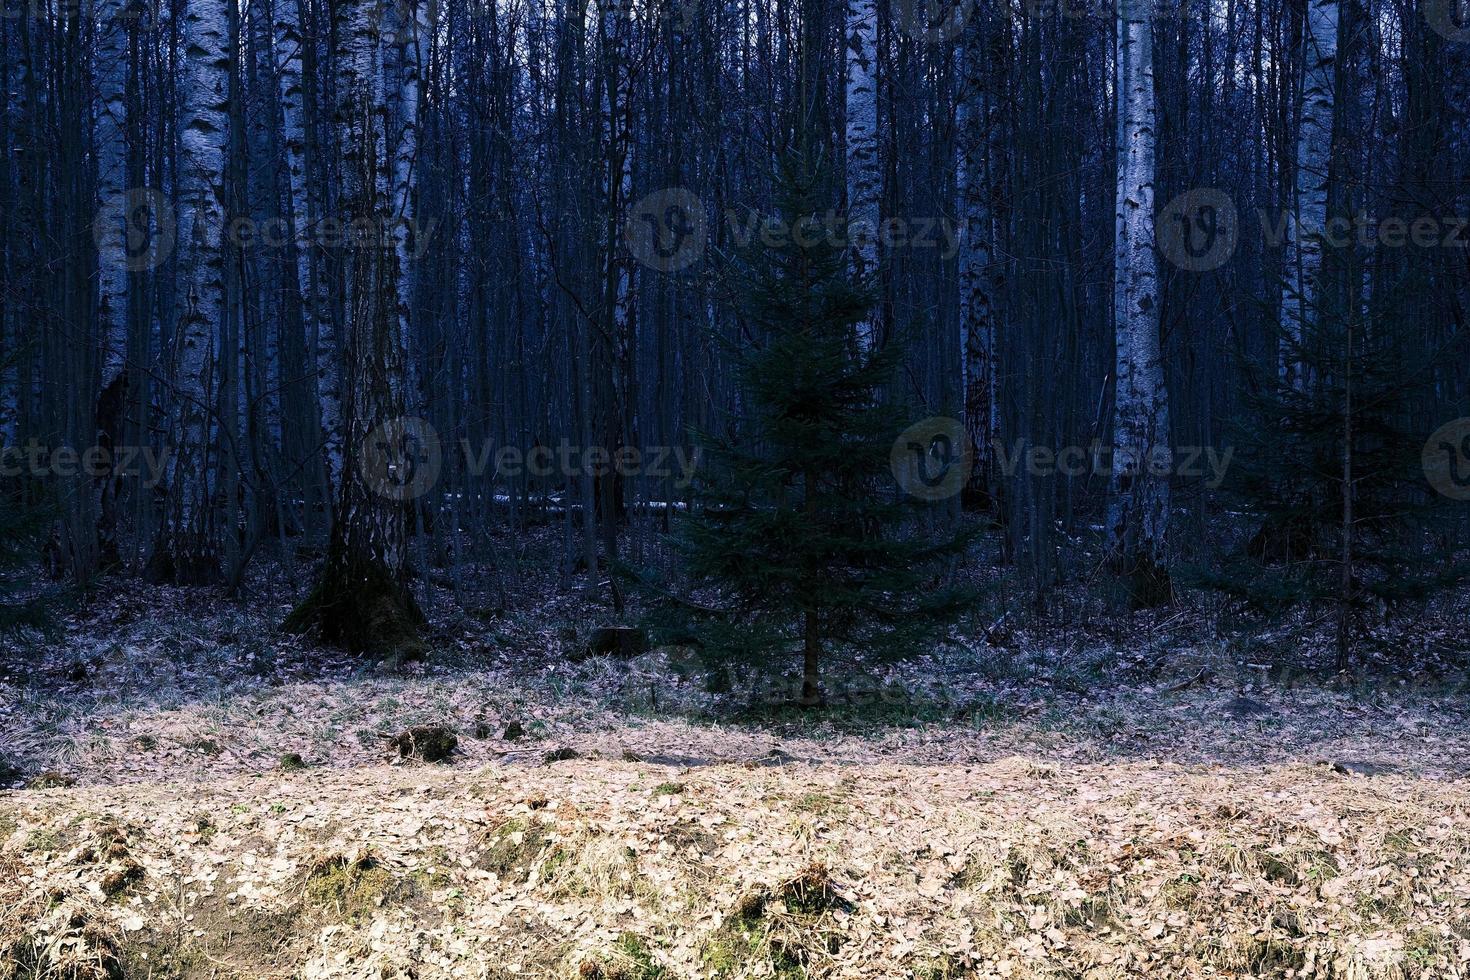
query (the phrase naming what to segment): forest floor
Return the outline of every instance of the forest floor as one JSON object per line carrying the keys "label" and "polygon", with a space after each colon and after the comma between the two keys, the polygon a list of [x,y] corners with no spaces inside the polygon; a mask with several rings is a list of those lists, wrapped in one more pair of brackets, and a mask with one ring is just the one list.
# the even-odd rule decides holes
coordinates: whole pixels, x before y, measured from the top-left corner
{"label": "forest floor", "polygon": [[[0,977],[569,977],[592,978],[805,977],[1470,977],[1470,697],[1452,675],[1400,681],[1363,673],[1353,682],[1229,661],[1215,645],[1190,641],[1187,624],[1144,627],[1125,645],[1094,636],[1060,651],[994,627],[983,650],[946,649],[920,662],[834,674],[832,707],[813,715],[781,706],[777,684],[735,677],[732,690],[712,694],[698,666],[667,650],[626,661],[578,657],[587,615],[572,599],[543,602],[534,621],[496,612],[435,619],[435,660],[390,671],[331,656],[275,631],[285,606],[227,603],[202,593],[119,586],[43,635],[10,642],[0,658],[0,783],[27,787],[0,792]],[[388,738],[423,724],[454,732],[457,749],[440,763],[399,758]]]}

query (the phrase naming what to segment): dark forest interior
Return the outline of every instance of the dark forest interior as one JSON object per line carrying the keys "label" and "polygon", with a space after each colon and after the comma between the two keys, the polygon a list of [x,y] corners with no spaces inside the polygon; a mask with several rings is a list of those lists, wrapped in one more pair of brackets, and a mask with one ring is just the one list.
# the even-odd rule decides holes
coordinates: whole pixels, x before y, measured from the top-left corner
{"label": "dark forest interior", "polygon": [[1455,0],[3,0],[0,33],[0,979],[169,977],[963,978],[1306,977],[1399,980],[1470,977],[1470,2]]}

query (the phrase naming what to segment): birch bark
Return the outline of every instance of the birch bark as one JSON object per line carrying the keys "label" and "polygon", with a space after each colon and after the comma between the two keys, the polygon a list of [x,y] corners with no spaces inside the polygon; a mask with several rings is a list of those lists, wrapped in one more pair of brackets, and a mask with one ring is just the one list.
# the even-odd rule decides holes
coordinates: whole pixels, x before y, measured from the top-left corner
{"label": "birch bark", "polygon": [[287,618],[287,630],[318,629],[323,640],[359,653],[392,658],[418,657],[425,651],[418,631],[423,619],[408,585],[408,503],[427,489],[420,479],[433,473],[419,468],[432,465],[424,432],[404,417],[407,369],[397,244],[384,238],[393,216],[395,156],[390,151],[386,130],[389,120],[381,9],[375,0],[351,0],[337,8],[341,52],[337,82],[343,188],[341,203],[346,224],[356,232],[345,248],[346,370],[344,376],[344,462],[332,535],[322,577],[309,597]]}
{"label": "birch bark", "polygon": [[990,189],[988,116],[983,73],[983,38],[977,24],[967,25],[961,56],[963,74],[958,131],[960,186],[963,243],[959,261],[959,291],[964,362],[965,426],[974,451],[973,468],[967,484],[972,494],[988,494],[987,479],[991,442],[995,429],[994,351],[994,322],[991,271],[993,238],[989,200]]}
{"label": "birch bark", "polygon": [[1130,603],[1135,606],[1155,605],[1170,599],[1166,545],[1170,500],[1169,473],[1172,468],[1169,440],[1168,405],[1162,370],[1154,214],[1156,120],[1150,0],[1123,0],[1118,11],[1117,94],[1118,147],[1115,223],[1115,416],[1111,506],[1108,525],[1110,553],[1128,584]]}
{"label": "birch bark", "polygon": [[879,199],[881,184],[877,127],[877,66],[876,43],[877,11],[876,0],[848,0],[845,17],[845,67],[846,113],[845,147],[849,229],[852,236],[855,271],[861,276],[872,276],[877,269],[878,259],[877,233],[880,216]]}
{"label": "birch bark", "polygon": [[305,76],[308,44],[316,44],[302,27],[308,16],[304,0],[272,0],[273,41],[272,50],[280,109],[281,149],[287,197],[286,219],[290,242],[287,252],[292,268],[289,277],[299,298],[292,301],[293,317],[298,309],[310,383],[311,418],[305,420],[310,436],[302,441],[320,448],[317,461],[307,471],[307,479],[321,495],[330,522],[332,491],[339,483],[342,462],[341,441],[341,350],[329,301],[319,232],[322,204],[311,192],[313,169],[321,170],[323,147],[312,145],[307,126],[307,88]]}
{"label": "birch bark", "polygon": [[173,354],[173,374],[175,450],[170,459],[169,484],[172,496],[154,558],[155,574],[179,582],[207,582],[218,576],[219,550],[211,516],[216,462],[211,452],[214,354],[225,311],[223,250],[225,170],[230,62],[227,15],[224,0],[188,0],[183,16],[184,60],[180,130],[180,196],[178,214],[184,292]]}
{"label": "birch bark", "polygon": [[1280,375],[1285,383],[1300,387],[1304,380],[1297,351],[1316,321],[1322,266],[1322,235],[1325,230],[1334,109],[1339,7],[1336,0],[1308,0],[1303,36],[1299,126],[1296,147],[1296,169],[1286,221],[1285,276],[1281,301]]}
{"label": "birch bark", "polygon": [[[94,137],[98,197],[104,206],[125,194],[127,181],[127,112],[126,89],[128,65],[129,16],[127,0],[100,0],[98,5],[97,38],[95,69],[97,92]],[[127,348],[127,267],[113,255],[110,261],[99,262],[99,315],[103,348],[101,359],[101,386],[105,391],[122,374]],[[117,216],[124,221],[129,218],[124,209],[117,209]],[[122,240],[126,241],[126,229],[122,229]]]}

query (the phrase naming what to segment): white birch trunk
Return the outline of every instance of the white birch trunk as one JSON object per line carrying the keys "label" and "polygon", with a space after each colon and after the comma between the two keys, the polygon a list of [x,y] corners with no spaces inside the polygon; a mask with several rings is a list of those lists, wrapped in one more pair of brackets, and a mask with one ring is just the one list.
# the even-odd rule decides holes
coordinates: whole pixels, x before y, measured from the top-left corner
{"label": "white birch trunk", "polygon": [[879,198],[881,186],[877,126],[877,72],[876,39],[877,15],[875,0],[849,0],[845,17],[845,68],[846,114],[845,146],[848,216],[855,270],[861,276],[873,276],[878,264],[877,230],[880,217]]}
{"label": "white birch trunk", "polygon": [[[130,16],[125,0],[100,0],[98,7],[97,40],[95,67],[97,99],[94,139],[96,157],[98,198],[103,207],[123,222],[130,220],[126,208],[110,209],[107,205],[127,192],[127,118],[126,85],[129,56],[128,48]],[[117,256],[105,256],[99,263],[99,315],[101,330],[101,386],[105,391],[122,373],[127,353],[127,267]],[[119,240],[126,241],[126,228],[118,231]]]}
{"label": "white birch trunk", "polygon": [[1295,349],[1305,340],[1316,320],[1322,267],[1322,236],[1326,222],[1328,182],[1334,111],[1336,59],[1339,9],[1337,0],[1308,0],[1303,40],[1299,130],[1296,148],[1296,173],[1287,210],[1285,254],[1285,275],[1281,303],[1280,373],[1285,384],[1300,385],[1303,381]]}
{"label": "white birch trunk", "polygon": [[224,191],[230,59],[227,12],[223,0],[189,0],[184,17],[185,58],[181,91],[179,244],[184,248],[181,311],[176,337],[174,378],[177,446],[171,460],[170,486],[175,497],[165,539],[174,579],[208,579],[218,554],[208,528],[214,473],[210,454],[212,370],[217,337],[225,316],[222,238],[225,218]]}
{"label": "white birch trunk", "polygon": [[1153,604],[1168,596],[1166,540],[1170,504],[1169,471],[1171,467],[1167,396],[1163,378],[1159,323],[1157,258],[1155,249],[1154,204],[1156,115],[1149,0],[1123,0],[1118,13],[1117,92],[1118,129],[1114,304],[1116,355],[1115,421],[1112,500],[1108,526],[1110,552],[1131,584],[1134,604]]}
{"label": "white birch trunk", "polygon": [[400,475],[399,464],[414,465],[399,453],[405,447],[404,406],[406,360],[401,318],[400,276],[396,248],[381,238],[393,214],[394,156],[388,153],[385,65],[379,6],[372,0],[349,0],[336,8],[342,54],[338,66],[338,126],[342,135],[343,218],[366,235],[348,243],[345,254],[347,359],[344,380],[344,465],[330,547],[321,579],[313,593],[286,622],[291,630],[319,628],[322,639],[358,652],[393,655],[424,652],[416,633],[422,618],[407,586],[408,522]]}
{"label": "white birch trunk", "polygon": [[[432,19],[427,5],[436,0],[401,0],[389,7],[390,28],[389,43],[384,55],[390,81],[388,142],[392,149],[392,201],[391,232],[398,270],[398,313],[401,335],[405,344],[412,348],[411,303],[414,290],[414,256],[422,253],[425,243],[414,239],[414,233],[423,231],[416,222],[413,188],[417,166],[421,86],[427,65]],[[405,380],[411,405],[417,397],[418,386],[413,383],[414,359],[411,355],[406,363],[410,375]]]}
{"label": "white birch trunk", "polygon": [[995,423],[993,291],[992,287],[993,233],[989,203],[990,194],[986,94],[984,90],[982,36],[974,24],[967,27],[962,52],[963,83],[958,124],[960,210],[963,232],[958,274],[962,341],[964,354],[965,426],[975,454],[969,483],[978,489],[985,480]]}
{"label": "white birch trunk", "polygon": [[304,45],[312,42],[302,29],[302,0],[274,0],[276,70],[281,101],[284,149],[287,163],[291,206],[291,231],[296,240],[296,277],[301,293],[308,352],[315,375],[313,389],[320,418],[320,442],[322,446],[322,476],[328,501],[333,500],[333,490],[340,485],[342,462],[342,432],[341,347],[327,294],[316,223],[322,220],[309,189],[310,171],[321,166],[321,148],[308,148],[307,141],[304,72]]}

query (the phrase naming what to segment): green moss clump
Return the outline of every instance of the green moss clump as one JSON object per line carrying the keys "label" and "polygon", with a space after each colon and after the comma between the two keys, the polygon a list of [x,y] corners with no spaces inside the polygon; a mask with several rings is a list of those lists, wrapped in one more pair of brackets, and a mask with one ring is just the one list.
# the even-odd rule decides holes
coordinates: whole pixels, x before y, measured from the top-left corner
{"label": "green moss clump", "polygon": [[515,818],[506,821],[485,834],[481,841],[483,849],[476,861],[476,867],[495,873],[499,878],[525,880],[540,854],[550,845],[550,833],[542,823]]}
{"label": "green moss clump", "polygon": [[331,912],[345,919],[354,921],[365,915],[401,890],[400,884],[372,853],[366,852],[353,857],[333,856],[318,862],[308,874],[304,895],[308,905]]}
{"label": "green moss clump", "polygon": [[23,851],[30,853],[44,853],[53,852],[59,849],[60,841],[58,834],[50,829],[37,828],[30,831],[22,847]]}
{"label": "green moss clump", "polygon": [[589,960],[582,963],[578,971],[581,980],[666,980],[669,976],[668,971],[654,960],[651,952],[642,938],[632,933],[624,933],[619,938],[608,955],[601,960]]}

